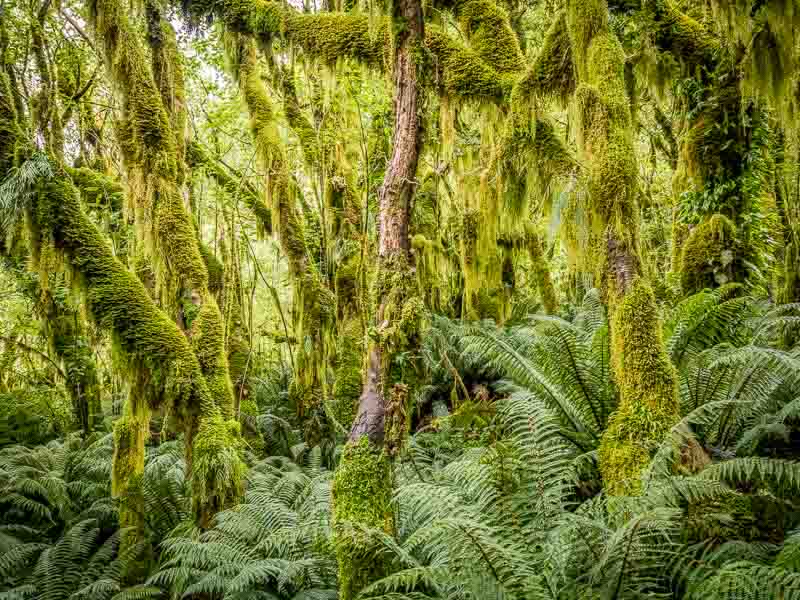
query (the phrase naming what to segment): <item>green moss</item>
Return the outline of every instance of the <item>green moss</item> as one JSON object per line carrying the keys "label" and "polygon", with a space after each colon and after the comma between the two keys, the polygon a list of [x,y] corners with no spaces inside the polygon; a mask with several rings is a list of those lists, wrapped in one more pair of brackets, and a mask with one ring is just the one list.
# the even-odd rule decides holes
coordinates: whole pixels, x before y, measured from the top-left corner
{"label": "green moss", "polygon": [[[116,0],[95,0],[90,5],[90,21],[100,39],[108,69],[121,96],[124,121],[119,126],[120,142],[127,168],[143,181],[143,191],[135,196],[137,223],[146,248],[154,259],[157,287],[167,306],[174,305],[185,287],[203,293],[207,286],[207,275],[194,229],[177,187],[182,177],[181,158],[178,141],[184,133],[177,135],[147,60],[147,54],[126,9]],[[174,105],[181,102],[176,50],[173,46],[173,56],[156,57],[162,70],[159,75],[162,79],[168,69],[169,81],[161,83],[170,88],[170,106],[176,114],[181,108]],[[168,53],[168,43],[159,48]]]}
{"label": "green moss", "polygon": [[454,3],[454,11],[471,47],[481,59],[501,74],[518,74],[522,70],[524,63],[522,54],[516,33],[512,30],[507,12],[492,0],[467,0]]}
{"label": "green moss", "polygon": [[620,394],[620,403],[603,435],[599,451],[600,467],[606,490],[613,495],[636,493],[640,487],[639,476],[649,462],[651,451],[660,443],[679,417],[677,390],[677,374],[664,347],[656,302],[652,290],[643,280],[638,279],[614,309],[611,327],[611,355],[613,372]]}
{"label": "green moss", "polygon": [[721,46],[719,38],[702,23],[681,11],[678,3],[672,0],[666,0],[649,6],[654,42],[657,48],[662,51],[669,52],[684,64],[687,72],[692,72],[696,67],[714,64],[719,56]]}
{"label": "green moss", "polygon": [[550,315],[555,314],[558,308],[558,302],[556,292],[550,274],[547,262],[543,252],[541,237],[534,232],[529,232],[527,239],[528,249],[532,265],[533,277],[537,287],[542,305],[546,314]]}
{"label": "green moss", "polygon": [[364,349],[364,339],[359,316],[355,316],[340,322],[337,333],[335,378],[332,390],[333,398],[333,416],[344,428],[349,430],[355,417],[362,388],[362,360]]}
{"label": "green moss", "polygon": [[[386,69],[392,45],[388,20],[382,18],[373,24],[369,15],[353,13],[300,13],[284,4],[268,0],[193,0],[187,7],[198,18],[213,14],[222,19],[231,30],[266,39],[277,37],[302,50],[311,57],[333,66],[344,58],[351,58],[369,67]],[[431,55],[431,64],[436,70],[434,81],[441,91],[456,99],[499,101],[508,96],[519,73],[501,74],[477,52],[445,33],[434,25],[426,25],[425,47]],[[517,60],[512,57],[501,64],[505,66]],[[487,56],[489,46],[484,44]]]}
{"label": "green moss", "polygon": [[32,226],[44,240],[51,239],[71,270],[78,278],[85,296],[87,312],[99,326],[113,335],[115,345],[132,369],[133,377],[144,384],[149,391],[146,396],[153,406],[173,406],[175,414],[187,416],[193,414],[213,414],[215,408],[194,353],[186,338],[168,316],[157,309],[141,282],[116,259],[101,234],[81,210],[74,186],[66,179],[57,177],[40,192],[32,216]]}
{"label": "green moss", "polygon": [[227,359],[224,349],[224,330],[220,312],[215,300],[208,296],[203,300],[196,317],[191,324],[190,338],[211,396],[225,418],[231,418],[233,414],[234,399]]}
{"label": "green moss", "polygon": [[0,68],[0,172],[5,173],[15,164],[18,150],[18,145],[22,139],[22,134],[19,127],[18,118],[10,80],[4,68]]}
{"label": "green moss", "polygon": [[389,459],[383,448],[375,448],[366,435],[355,442],[351,441],[346,445],[335,475],[332,489],[334,542],[339,568],[339,597],[343,600],[352,600],[363,587],[388,573],[387,566],[382,558],[369,551],[367,537],[353,525],[381,530],[388,534],[393,533],[394,525],[392,506],[392,473]]}
{"label": "green moss", "polygon": [[163,187],[154,189],[154,221],[155,241],[154,250],[159,253],[155,260],[158,289],[164,293],[165,299],[174,302],[183,289],[191,289],[203,294],[208,286],[208,274],[201,254],[198,240],[189,215],[180,194],[174,184],[164,182]]}
{"label": "green moss", "polygon": [[573,52],[572,54],[580,81],[588,81],[591,62],[588,55],[592,43],[597,34],[608,32],[608,8],[605,0],[566,0],[566,22]]}
{"label": "green moss", "polygon": [[272,213],[262,198],[243,178],[240,174],[231,174],[209,155],[207,151],[195,142],[190,144],[187,148],[187,163],[194,168],[203,168],[225,192],[233,198],[241,200],[253,213],[256,218],[256,229],[258,236],[262,238],[272,232]]}
{"label": "green moss", "polygon": [[477,52],[465,46],[433,26],[428,26],[426,30],[425,46],[433,56],[432,65],[434,72],[433,80],[437,85],[439,93],[453,99],[464,101],[480,101],[499,102],[509,97],[519,73],[501,74],[481,59]]}
{"label": "green moss", "polygon": [[202,420],[193,444],[192,503],[197,523],[204,528],[209,528],[213,517],[216,513],[237,503],[243,495],[243,479],[245,466],[240,457],[241,439],[239,422],[232,420],[225,421],[219,414]]}
{"label": "green moss", "polygon": [[732,281],[733,266],[737,245],[735,225],[723,215],[714,215],[693,229],[684,244],[680,257],[680,269],[681,283],[684,293],[691,294],[708,287],[713,288]]}
{"label": "green moss", "polygon": [[321,158],[320,137],[311,123],[303,113],[298,100],[295,85],[293,72],[284,72],[282,80],[284,113],[291,129],[299,139],[300,144],[306,164],[312,168],[318,168]]}
{"label": "green moss", "polygon": [[218,298],[223,290],[224,280],[224,267],[221,261],[215,257],[213,251],[205,244],[200,243],[200,251],[208,273],[208,290]]}
{"label": "green moss", "polygon": [[64,168],[75,185],[80,190],[82,198],[90,206],[105,207],[114,213],[122,214],[125,196],[123,187],[113,178],[93,169],[87,167],[73,168]]}
{"label": "green moss", "polygon": [[539,97],[559,99],[564,107],[576,87],[575,72],[565,14],[562,10],[556,17],[546,35],[542,47],[537,55],[534,63],[523,79],[520,85],[524,85],[527,94],[533,94]]}
{"label": "green moss", "polygon": [[786,247],[784,258],[784,286],[782,292],[782,296],[779,300],[784,303],[800,302],[800,248],[797,243],[791,242]]}
{"label": "green moss", "polygon": [[177,45],[175,32],[170,23],[162,16],[160,8],[154,0],[149,0],[145,3],[148,29],[148,42],[151,49],[151,60],[153,77],[170,120],[170,124],[175,137],[178,182],[182,182],[184,174],[185,140],[187,132],[187,120],[183,60]]}
{"label": "green moss", "polygon": [[138,488],[144,469],[145,443],[149,432],[149,417],[146,413],[138,416],[128,416],[118,419],[114,424],[113,436],[114,440],[114,453],[112,461],[112,494],[116,497],[121,499],[120,516],[120,526],[140,529],[143,525],[143,517]]}
{"label": "green moss", "polygon": [[94,354],[87,338],[82,317],[71,309],[58,306],[51,298],[45,301],[47,307],[44,311],[45,327],[52,351],[62,364],[67,377],[66,386],[73,404],[73,411],[79,428],[88,435],[102,421],[101,396],[101,386]]}

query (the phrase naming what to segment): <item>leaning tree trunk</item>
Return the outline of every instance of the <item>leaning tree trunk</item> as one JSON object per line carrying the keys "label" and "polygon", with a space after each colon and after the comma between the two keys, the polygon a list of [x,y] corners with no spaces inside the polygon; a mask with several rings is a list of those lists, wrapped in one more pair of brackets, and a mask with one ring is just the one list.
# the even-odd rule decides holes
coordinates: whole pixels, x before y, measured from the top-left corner
{"label": "leaning tree trunk", "polygon": [[579,118],[579,132],[591,205],[586,212],[594,218],[593,230],[602,232],[594,258],[597,276],[602,284],[611,317],[611,348],[613,373],[620,392],[620,404],[603,436],[599,453],[601,472],[608,492],[613,495],[637,493],[640,486],[640,475],[650,459],[650,448],[662,440],[678,417],[677,392],[677,375],[664,346],[655,299],[650,287],[643,277],[638,246],[639,214],[636,199],[637,166],[635,160],[631,111],[625,85],[625,56],[620,43],[610,26],[606,0],[568,0],[566,12],[568,31],[578,79],[574,100]]}
{"label": "leaning tree trunk", "polygon": [[366,583],[383,572],[385,565],[365,549],[366,539],[355,531],[353,525],[393,531],[394,523],[391,501],[392,490],[390,460],[405,432],[404,406],[408,388],[393,360],[396,353],[413,345],[418,332],[421,301],[417,293],[408,237],[409,221],[416,184],[415,179],[422,138],[420,118],[420,61],[424,32],[421,6],[418,0],[399,0],[393,6],[393,19],[402,23],[394,37],[394,100],[395,122],[392,154],[379,195],[378,242],[379,264],[375,291],[379,302],[375,321],[377,332],[370,345],[367,369],[357,415],[335,477],[333,489],[333,512],[339,568],[340,597],[344,600],[352,599]]}

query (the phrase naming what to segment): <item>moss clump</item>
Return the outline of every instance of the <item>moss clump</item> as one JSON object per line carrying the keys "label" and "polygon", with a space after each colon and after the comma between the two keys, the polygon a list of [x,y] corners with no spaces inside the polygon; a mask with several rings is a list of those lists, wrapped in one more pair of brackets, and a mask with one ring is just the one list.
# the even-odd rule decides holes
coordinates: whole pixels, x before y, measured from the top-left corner
{"label": "moss clump", "polygon": [[516,33],[512,30],[507,12],[492,0],[467,0],[454,3],[454,9],[460,24],[468,39],[470,46],[481,59],[501,74],[517,74],[522,71],[524,64],[523,57]]}
{"label": "moss clump", "polygon": [[565,14],[562,10],[554,20],[546,35],[542,46],[531,69],[526,73],[524,80],[527,91],[539,97],[559,99],[564,107],[576,87],[575,72]]}
{"label": "moss clump", "polygon": [[433,56],[432,67],[434,71],[433,81],[437,83],[440,93],[450,98],[465,101],[484,101],[497,102],[509,97],[519,73],[507,74],[498,73],[494,68],[481,59],[478,53],[457,41],[433,26],[428,26],[426,30],[425,46]]}
{"label": "moss clump", "polygon": [[124,207],[124,189],[116,180],[98,171],[85,167],[65,169],[77,188],[79,189],[84,200],[89,206],[105,207],[114,213],[121,214]]}
{"label": "moss clump", "polygon": [[192,503],[197,523],[204,528],[208,528],[214,515],[221,510],[232,506],[241,499],[243,492],[243,479],[245,468],[240,456],[241,443],[240,426],[238,422],[233,420],[226,421],[218,414],[202,420],[193,444]]}
{"label": "moss clump", "polygon": [[368,584],[387,574],[388,570],[383,558],[375,553],[369,546],[369,539],[353,525],[381,530],[390,535],[394,529],[392,503],[392,473],[390,461],[383,448],[373,446],[366,435],[355,441],[351,441],[346,445],[334,478],[332,492],[333,510],[334,542],[339,568],[339,587],[341,600],[351,600]]}
{"label": "moss clump", "polygon": [[692,230],[683,246],[680,256],[680,276],[684,293],[689,294],[695,293],[707,287],[712,288],[720,286],[733,280],[733,268],[737,244],[736,235],[736,228],[732,221],[722,215],[716,214]]}
{"label": "moss clump", "polygon": [[611,352],[613,373],[620,393],[620,405],[610,420],[609,426],[603,435],[599,451],[600,467],[606,489],[613,495],[637,493],[640,485],[639,476],[649,461],[651,451],[660,443],[679,417],[677,390],[677,374],[664,347],[655,299],[651,288],[639,278],[614,310],[611,326]]}
{"label": "moss clump", "polygon": [[0,68],[0,172],[5,173],[16,163],[18,145],[22,137],[18,122],[18,117],[12,91],[11,83],[4,68]]}

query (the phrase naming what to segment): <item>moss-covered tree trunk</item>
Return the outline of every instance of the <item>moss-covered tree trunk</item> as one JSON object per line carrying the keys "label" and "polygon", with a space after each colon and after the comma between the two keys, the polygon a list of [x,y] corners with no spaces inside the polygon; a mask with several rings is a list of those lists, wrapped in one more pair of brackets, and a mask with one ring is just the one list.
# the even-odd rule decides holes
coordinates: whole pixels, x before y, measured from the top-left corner
{"label": "moss-covered tree trunk", "polygon": [[625,85],[625,56],[620,43],[610,26],[606,0],[568,0],[566,17],[572,53],[578,78],[578,85],[574,96],[590,206],[586,207],[593,221],[592,228],[603,233],[598,238],[599,247],[595,250],[597,277],[603,288],[611,317],[611,347],[613,372],[620,391],[620,404],[603,436],[599,452],[600,466],[606,488],[611,495],[636,493],[640,485],[640,475],[650,459],[650,453],[678,418],[677,377],[663,343],[658,311],[652,290],[642,276],[638,245],[639,217],[636,195],[637,167],[635,157],[631,111]]}
{"label": "moss-covered tree trunk", "polygon": [[407,388],[394,362],[395,354],[413,343],[417,334],[421,301],[416,291],[416,280],[410,254],[409,223],[416,183],[416,172],[422,141],[420,116],[424,28],[421,5],[418,0],[400,0],[393,4],[393,19],[397,25],[394,40],[394,107],[395,119],[392,153],[379,194],[378,237],[377,312],[375,320],[376,334],[370,345],[368,362],[358,409],[333,485],[333,509],[341,599],[349,600],[385,570],[381,560],[367,551],[364,538],[354,530],[353,525],[392,531],[394,523],[391,501],[392,479],[389,455],[394,451],[405,432],[405,421],[402,417]]}
{"label": "moss-covered tree trunk", "polygon": [[[89,17],[122,107],[122,116],[117,128],[129,185],[129,204],[135,216],[138,246],[152,266],[155,277],[154,293],[162,307],[171,315],[191,345],[205,387],[214,402],[185,407],[177,416],[184,427],[187,469],[192,473],[193,499],[198,524],[207,527],[214,513],[234,498],[230,493],[219,494],[217,490],[239,490],[239,481],[220,482],[218,478],[228,476],[217,469],[235,450],[235,426],[221,421],[232,418],[233,394],[225,351],[222,315],[209,285],[208,271],[202,256],[201,246],[181,193],[185,167],[184,134],[185,113],[182,68],[171,26],[164,19],[154,3],[147,6],[149,54],[124,5],[116,0],[89,0]],[[157,398],[146,398],[149,408],[168,408]],[[138,422],[146,420],[148,415],[135,412],[129,418]],[[132,384],[132,398],[144,391]],[[220,445],[220,440],[227,440],[234,446],[230,449]],[[130,409],[146,405],[137,399]],[[143,454],[143,448],[135,448],[136,454]]]}

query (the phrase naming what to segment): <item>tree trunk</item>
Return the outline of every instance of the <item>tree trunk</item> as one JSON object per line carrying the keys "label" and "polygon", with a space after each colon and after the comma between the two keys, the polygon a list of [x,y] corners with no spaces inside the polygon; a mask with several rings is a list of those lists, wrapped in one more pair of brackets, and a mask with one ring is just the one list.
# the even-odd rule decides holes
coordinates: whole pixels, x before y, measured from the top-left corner
{"label": "tree trunk", "polygon": [[677,375],[664,346],[658,310],[653,292],[643,276],[639,251],[639,210],[636,200],[637,168],[633,143],[634,138],[631,109],[625,86],[625,54],[610,24],[607,0],[568,0],[566,12],[567,23],[578,80],[575,97],[583,162],[586,166],[589,205],[586,212],[592,216],[592,230],[599,232],[597,249],[592,255],[611,318],[611,359],[614,377],[620,392],[620,404],[603,436],[599,451],[600,466],[606,489],[612,495],[637,493],[640,488],[640,475],[650,460],[649,449],[661,441],[678,418]]}
{"label": "tree trunk", "polygon": [[415,179],[421,144],[419,72],[424,29],[420,0],[399,0],[394,5],[393,20],[398,23],[394,43],[394,100],[395,124],[392,155],[379,195],[378,237],[379,263],[376,290],[379,300],[376,318],[377,336],[371,343],[368,364],[357,415],[335,477],[333,492],[333,511],[339,567],[340,597],[345,600],[355,597],[363,586],[386,572],[381,558],[365,553],[365,539],[350,524],[391,531],[394,527],[391,499],[392,491],[390,455],[404,431],[405,422],[398,424],[406,389],[392,366],[394,354],[414,343],[417,324],[413,308],[418,300],[408,238],[409,222],[416,183]]}

